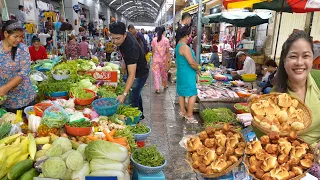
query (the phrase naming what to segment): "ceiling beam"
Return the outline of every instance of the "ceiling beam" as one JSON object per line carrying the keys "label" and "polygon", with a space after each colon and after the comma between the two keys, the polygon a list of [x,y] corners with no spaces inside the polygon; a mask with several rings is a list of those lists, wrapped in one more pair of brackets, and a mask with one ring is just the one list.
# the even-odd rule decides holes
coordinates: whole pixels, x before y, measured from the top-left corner
{"label": "ceiling beam", "polygon": [[117,11],[122,7],[130,3],[133,3],[133,1],[129,1],[127,2],[126,2],[121,5],[116,9]]}
{"label": "ceiling beam", "polygon": [[131,11],[130,13],[126,14],[126,17],[129,17],[135,14],[136,13],[142,13],[146,12],[151,15],[156,17],[157,15],[157,14],[144,10],[142,11]]}
{"label": "ceiling beam", "polygon": [[141,15],[145,15],[150,16],[154,19],[157,17],[153,14],[149,14],[151,13],[147,11],[142,11],[144,12],[136,12],[132,13],[129,17],[126,17],[129,19],[134,16]]}

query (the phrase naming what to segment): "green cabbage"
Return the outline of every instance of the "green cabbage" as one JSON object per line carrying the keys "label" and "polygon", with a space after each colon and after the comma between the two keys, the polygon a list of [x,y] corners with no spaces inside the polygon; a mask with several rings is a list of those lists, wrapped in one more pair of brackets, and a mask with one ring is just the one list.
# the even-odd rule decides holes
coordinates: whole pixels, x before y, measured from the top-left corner
{"label": "green cabbage", "polygon": [[66,161],[67,157],[72,153],[75,151],[77,151],[72,149],[68,151],[63,154],[62,153],[61,159],[62,157],[62,160]]}
{"label": "green cabbage", "polygon": [[51,148],[46,151],[45,155],[49,157],[60,157],[62,154],[63,150],[61,145],[57,144],[58,145],[53,145]]}
{"label": "green cabbage", "polygon": [[126,169],[125,165],[122,163],[121,162],[108,159],[92,159],[90,162],[90,170],[91,172],[103,170],[114,170],[125,171]]}
{"label": "green cabbage", "polygon": [[75,180],[85,180],[85,176],[88,176],[90,174],[89,163],[87,162],[85,162],[83,166],[80,170],[74,171],[73,171],[72,175],[72,179]]}
{"label": "green cabbage", "polygon": [[66,160],[66,164],[68,168],[73,170],[77,170],[81,169],[84,163],[84,161],[83,157],[81,153],[77,151],[72,152],[74,153],[69,154],[69,155]]}
{"label": "green cabbage", "polygon": [[51,157],[43,163],[42,167],[43,175],[47,178],[54,178],[58,179],[64,175],[66,171],[66,165],[64,161],[59,157]]}
{"label": "green cabbage", "polygon": [[80,144],[78,148],[77,147],[77,151],[81,153],[83,157],[83,159],[85,159],[86,161],[87,158],[85,154],[85,149],[87,146],[87,144]]}
{"label": "green cabbage", "polygon": [[91,141],[88,145],[85,150],[85,154],[89,160],[94,159],[102,159],[107,158],[113,160],[122,162],[126,160],[128,156],[128,150],[124,146],[106,141],[100,140],[94,140],[96,141]]}
{"label": "green cabbage", "polygon": [[60,179],[65,180],[71,180],[72,178],[71,179],[73,171],[71,169],[67,169],[65,173],[60,177]]}
{"label": "green cabbage", "polygon": [[60,144],[63,150],[62,154],[63,153],[64,153],[72,149],[72,145],[70,140],[67,138],[64,137],[60,137],[58,138],[54,141],[52,145],[56,145]]}

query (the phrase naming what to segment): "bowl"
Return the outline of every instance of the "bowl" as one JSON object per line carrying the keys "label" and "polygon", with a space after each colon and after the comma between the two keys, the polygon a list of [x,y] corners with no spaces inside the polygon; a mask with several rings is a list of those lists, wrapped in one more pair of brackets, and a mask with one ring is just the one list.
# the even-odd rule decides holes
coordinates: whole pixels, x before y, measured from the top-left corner
{"label": "bowl", "polygon": [[[61,80],[68,79],[70,76],[70,71],[68,70],[54,70],[53,72],[52,70],[52,75],[55,80]],[[62,75],[55,73],[58,71],[69,71],[67,73],[69,74],[63,75]]]}
{"label": "bowl", "polygon": [[147,140],[147,138],[151,133],[152,132],[150,127],[148,125],[147,127],[149,128],[149,132],[148,132],[144,134],[134,134],[135,139],[137,142],[144,141],[146,138]]}
{"label": "bowl", "polygon": [[[96,96],[96,93],[94,91],[87,89],[85,89],[85,91],[93,95],[91,98],[85,99],[75,98],[75,101],[74,101],[76,105],[83,105],[81,106],[89,105],[93,102]],[[70,91],[70,97],[72,98],[74,97]]]}
{"label": "bowl", "polygon": [[48,103],[39,103],[34,105],[34,109],[36,116],[42,117],[44,111],[48,108],[54,104]]}
{"label": "bowl", "polygon": [[256,80],[257,79],[257,75],[255,74],[243,74],[242,76],[242,80],[246,82],[252,82]]}
{"label": "bowl", "polygon": [[[248,107],[248,103],[236,103],[235,105],[234,103],[234,108],[237,112],[237,114],[248,113],[249,113],[249,108]],[[248,111],[246,111],[243,109],[238,109],[236,105],[239,104],[243,106],[246,106],[248,109],[247,108]]]}
{"label": "bowl", "polygon": [[134,117],[133,121],[132,119],[127,117],[125,121],[126,123],[126,125],[135,125],[139,122],[142,115],[142,113],[139,114],[141,115]]}
{"label": "bowl", "polygon": [[73,127],[66,125],[65,124],[66,129],[66,133],[69,135],[76,136],[85,136],[89,135],[92,131],[92,127]]}
{"label": "bowl", "polygon": [[34,107],[35,106],[29,106],[25,108],[24,111],[25,114],[28,120],[30,114],[35,114]]}
{"label": "bowl", "polygon": [[130,158],[132,163],[133,163],[134,167],[140,172],[144,174],[154,174],[158,173],[164,169],[167,163],[167,160],[165,160],[163,165],[155,167],[151,167],[142,165],[137,162],[133,159],[133,155],[137,150],[136,151],[132,153]]}

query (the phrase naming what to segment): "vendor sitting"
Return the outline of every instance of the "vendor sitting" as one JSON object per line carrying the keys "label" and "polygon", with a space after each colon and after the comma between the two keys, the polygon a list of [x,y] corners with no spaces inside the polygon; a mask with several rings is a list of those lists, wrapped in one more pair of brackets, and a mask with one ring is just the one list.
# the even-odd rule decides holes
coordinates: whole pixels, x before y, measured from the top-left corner
{"label": "vendor sitting", "polygon": [[40,41],[41,40],[37,37],[34,37],[32,41],[33,42],[33,46],[30,46],[29,49],[30,54],[31,58],[31,61],[41,60],[43,59],[45,59],[49,58],[47,56],[46,50],[44,46],[41,46]]}
{"label": "vendor sitting", "polygon": [[274,82],[273,82],[275,78],[274,78],[277,71],[277,65],[274,60],[268,60],[265,64],[267,67],[267,72],[271,73],[270,74],[268,77],[268,79],[265,83],[261,90],[262,93],[265,94],[269,94],[273,86]]}
{"label": "vendor sitting", "polygon": [[214,65],[215,67],[219,67],[220,65],[219,57],[218,52],[218,48],[215,44],[213,45],[212,46],[212,55],[211,55],[209,63],[215,64]]}
{"label": "vendor sitting", "polygon": [[244,63],[243,69],[242,70],[234,71],[231,72],[232,75],[234,80],[238,80],[241,79],[241,75],[246,74],[255,74],[256,72],[256,66],[254,60],[248,56],[242,51],[239,51],[236,56],[241,63]]}

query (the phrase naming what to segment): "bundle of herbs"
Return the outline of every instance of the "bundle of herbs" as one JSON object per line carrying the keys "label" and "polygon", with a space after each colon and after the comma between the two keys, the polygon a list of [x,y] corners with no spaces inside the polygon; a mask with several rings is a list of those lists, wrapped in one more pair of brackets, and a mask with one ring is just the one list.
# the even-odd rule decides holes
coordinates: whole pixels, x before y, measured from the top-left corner
{"label": "bundle of herbs", "polygon": [[201,114],[204,119],[204,123],[205,127],[210,126],[215,126],[219,124],[219,123],[223,123],[238,124],[238,122],[235,115],[230,109],[226,108],[221,108],[209,109],[209,108],[202,111]]}

